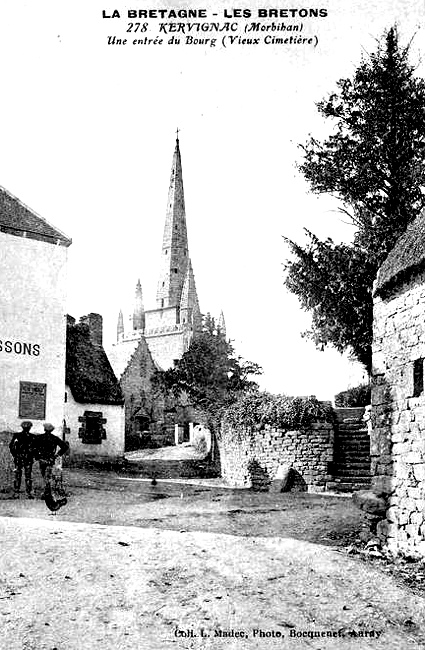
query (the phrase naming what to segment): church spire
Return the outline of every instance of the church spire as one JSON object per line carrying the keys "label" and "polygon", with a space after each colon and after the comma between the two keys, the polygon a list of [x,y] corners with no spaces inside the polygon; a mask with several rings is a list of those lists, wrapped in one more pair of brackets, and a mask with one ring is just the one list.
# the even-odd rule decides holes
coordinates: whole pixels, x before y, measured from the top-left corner
{"label": "church spire", "polygon": [[133,330],[140,330],[144,331],[145,327],[145,315],[143,303],[142,287],[139,279],[136,286],[135,300],[134,304],[133,317]]}
{"label": "church spire", "polygon": [[184,195],[181,159],[178,135],[178,131],[173,158],[163,239],[161,265],[157,293],[157,307],[174,307],[179,306],[188,263],[188,245]]}
{"label": "church spire", "polygon": [[124,333],[124,326],[123,313],[121,309],[120,309],[118,317],[117,330],[117,341],[118,343],[120,339]]}
{"label": "church spire", "polygon": [[191,261],[189,259],[181,296],[180,307],[180,319],[183,324],[186,323],[190,324],[194,330],[198,330],[201,323],[201,318],[194,276]]}
{"label": "church spire", "polygon": [[224,315],[223,311],[221,310],[218,322],[218,329],[223,336],[226,337],[226,326],[225,322]]}

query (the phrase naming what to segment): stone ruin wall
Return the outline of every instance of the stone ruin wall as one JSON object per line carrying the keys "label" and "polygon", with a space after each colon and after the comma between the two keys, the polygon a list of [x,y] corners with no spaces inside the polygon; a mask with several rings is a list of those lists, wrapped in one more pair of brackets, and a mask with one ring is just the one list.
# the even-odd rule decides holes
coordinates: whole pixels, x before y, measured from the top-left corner
{"label": "stone ruin wall", "polygon": [[389,299],[375,298],[372,386],[371,435],[371,461],[372,491],[385,499],[386,517],[378,523],[377,534],[394,552],[417,551],[425,554],[425,394],[415,396],[414,368],[415,360],[425,359],[425,274],[423,273],[393,292]]}
{"label": "stone ruin wall", "polygon": [[219,444],[222,477],[233,487],[252,487],[258,490],[267,490],[275,478],[279,468],[289,464],[295,471],[295,487],[320,491],[324,490],[327,482],[332,480],[329,470],[334,455],[334,432],[332,424],[326,423],[312,424],[310,429],[305,431],[285,431],[267,427],[263,430],[237,429],[227,424],[223,424]]}

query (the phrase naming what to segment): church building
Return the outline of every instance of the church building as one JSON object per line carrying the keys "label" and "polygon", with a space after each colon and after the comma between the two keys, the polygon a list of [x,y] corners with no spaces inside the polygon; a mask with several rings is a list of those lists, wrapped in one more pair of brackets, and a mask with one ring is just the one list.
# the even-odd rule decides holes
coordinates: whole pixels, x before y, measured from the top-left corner
{"label": "church building", "polygon": [[[150,378],[156,369],[166,370],[173,367],[175,361],[181,358],[188,349],[193,336],[202,328],[202,320],[188,243],[182,168],[179,138],[177,137],[173,157],[162,246],[160,270],[157,287],[156,304],[153,309],[144,309],[142,286],[139,279],[136,285],[132,319],[124,319],[123,312],[119,313],[117,329],[117,343],[107,352],[116,376],[120,377],[126,403],[126,431],[127,435],[133,430],[147,428],[149,420],[157,434],[160,428],[166,429],[162,442],[171,437],[174,442],[174,425],[164,424],[164,410],[160,408],[162,424],[158,422],[158,409],[154,403],[157,398],[151,393]],[[130,321],[130,329],[124,326]]]}

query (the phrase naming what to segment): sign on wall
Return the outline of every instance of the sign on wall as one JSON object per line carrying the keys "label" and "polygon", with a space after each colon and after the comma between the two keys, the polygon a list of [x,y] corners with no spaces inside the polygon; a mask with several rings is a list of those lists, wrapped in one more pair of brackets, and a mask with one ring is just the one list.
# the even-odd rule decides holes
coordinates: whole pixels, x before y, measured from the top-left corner
{"label": "sign on wall", "polygon": [[45,418],[46,408],[46,394],[47,384],[32,382],[20,382],[19,406],[19,418],[37,419],[42,420]]}

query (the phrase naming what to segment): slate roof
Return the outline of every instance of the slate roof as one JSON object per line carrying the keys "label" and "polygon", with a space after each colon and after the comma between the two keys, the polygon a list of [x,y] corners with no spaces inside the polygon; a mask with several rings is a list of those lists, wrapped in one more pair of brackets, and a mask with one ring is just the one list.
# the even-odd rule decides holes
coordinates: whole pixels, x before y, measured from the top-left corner
{"label": "slate roof", "polygon": [[102,346],[93,344],[90,338],[88,325],[81,323],[77,324],[68,324],[67,329],[66,362],[66,383],[69,387],[75,400],[80,403],[89,404],[123,404],[124,400],[120,386]]}
{"label": "slate roof", "polygon": [[69,246],[73,241],[59,230],[51,225],[44,219],[38,215],[19,200],[4,188],[0,186],[0,231],[9,234],[38,240],[57,245]]}
{"label": "slate roof", "polygon": [[425,268],[425,209],[408,227],[404,234],[398,239],[394,247],[390,252],[378,271],[375,289],[375,295],[388,293],[393,288],[410,277],[413,273],[418,272]]}

